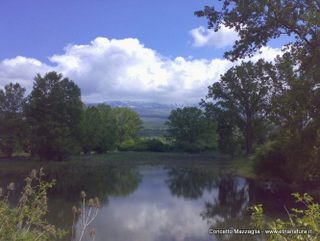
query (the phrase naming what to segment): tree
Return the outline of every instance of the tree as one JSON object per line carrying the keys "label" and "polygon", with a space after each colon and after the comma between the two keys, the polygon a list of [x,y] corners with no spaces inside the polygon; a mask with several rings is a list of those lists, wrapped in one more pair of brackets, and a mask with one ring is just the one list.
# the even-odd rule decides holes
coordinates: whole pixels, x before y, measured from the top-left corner
{"label": "tree", "polygon": [[99,153],[105,153],[106,151],[114,149],[118,140],[118,130],[115,126],[116,120],[112,110],[110,106],[103,104],[99,104],[101,105],[86,108],[84,112],[84,116],[82,120],[82,136],[81,140],[82,146],[83,151],[86,153],[90,151],[95,151]]}
{"label": "tree", "polygon": [[129,108],[121,107],[117,107],[112,110],[112,115],[114,116],[115,120],[115,128],[117,129],[119,137],[118,140],[118,145],[119,145],[125,141],[132,139],[136,139],[138,131],[142,128],[142,122],[139,116],[136,112]]}
{"label": "tree", "polygon": [[79,131],[79,124],[81,119],[82,105],[80,97],[80,88],[72,81],[55,72],[49,72],[42,76],[38,74],[35,78],[33,89],[27,100],[25,110],[29,128],[30,148],[31,153],[38,155],[42,159],[50,159],[61,160],[75,149],[78,144],[76,138]]}
{"label": "tree", "polygon": [[[285,35],[292,37],[285,46],[282,57],[278,57],[274,69],[268,74],[272,80],[272,96],[271,100],[272,106],[270,113],[273,121],[281,127],[276,141],[280,146],[266,154],[265,162],[269,163],[273,156],[285,163],[285,169],[281,170],[281,175],[288,175],[290,179],[311,180],[319,180],[318,170],[320,170],[320,164],[313,157],[317,149],[318,135],[320,128],[320,106],[319,102],[320,94],[320,27],[320,4],[318,0],[277,0],[273,1],[265,0],[224,0],[221,9],[207,6],[201,11],[197,11],[195,15],[208,18],[208,27],[217,30],[223,25],[234,29],[239,34],[240,40],[235,42],[232,50],[225,53],[225,57],[233,61],[253,54],[272,39]],[[299,170],[300,175],[294,170]]]}
{"label": "tree", "polygon": [[208,27],[218,31],[221,25],[232,28],[239,34],[240,40],[235,42],[232,50],[225,53],[225,57],[233,61],[248,56],[252,55],[269,41],[283,35],[292,36],[283,50],[286,54],[283,60],[290,64],[295,66],[296,72],[303,76],[304,82],[311,86],[312,94],[306,92],[304,96],[308,96],[313,105],[317,105],[320,95],[320,60],[320,4],[318,0],[299,0],[295,1],[287,0],[277,0],[273,1],[267,0],[224,0],[221,9],[217,9],[214,7],[205,6],[204,10],[195,12],[197,16],[208,18]]}
{"label": "tree", "polygon": [[243,136],[236,124],[236,116],[233,116],[230,112],[223,111],[216,107],[212,103],[204,102],[200,103],[205,107],[205,112],[207,116],[214,120],[217,124],[216,130],[218,137],[218,147],[219,151],[226,154],[230,154],[233,156],[240,153],[243,146]]}
{"label": "tree", "polygon": [[222,76],[220,81],[213,84],[209,89],[206,99],[210,101],[203,101],[202,105],[207,106],[207,109],[211,107],[211,108],[216,115],[216,119],[220,121],[220,139],[223,140],[226,131],[231,132],[227,134],[232,136],[234,131],[238,128],[244,137],[245,141],[245,149],[248,154],[253,150],[253,145],[263,138],[265,130],[266,115],[268,110],[269,100],[269,94],[268,93],[269,87],[268,83],[269,77],[265,75],[264,66],[269,65],[261,60],[255,64],[251,62],[244,62],[240,65],[230,69]]}
{"label": "tree", "polygon": [[216,141],[216,127],[214,122],[205,116],[202,110],[195,107],[184,107],[171,111],[170,115],[166,124],[168,127],[168,131],[170,136],[174,141],[177,146],[183,149],[193,151],[191,150],[196,150],[211,149],[215,147]]}
{"label": "tree", "polygon": [[320,133],[320,103],[315,99],[319,99],[319,92],[309,80],[308,75],[304,75],[295,67],[289,54],[286,54],[280,58],[277,58],[269,74],[272,79],[272,86],[271,90],[272,94],[270,113],[271,120],[275,123],[278,128],[275,143],[262,160],[262,165],[260,169],[265,171],[267,166],[274,165],[278,167],[279,171],[272,174],[278,173],[284,178],[291,180],[297,180],[305,182],[319,180],[320,163],[314,157],[314,152],[319,146],[317,133]]}
{"label": "tree", "polygon": [[[218,10],[214,7],[205,6],[204,10],[195,12],[197,16],[208,18],[208,28],[214,28],[217,32],[222,25],[235,29],[240,36],[240,40],[235,42],[232,50],[225,53],[226,57],[232,60],[236,60],[243,57],[252,55],[256,51],[267,44],[269,40],[279,37],[283,35],[293,36],[287,44],[287,48],[283,50],[286,54],[282,59],[278,57],[278,61],[282,62],[282,67],[291,68],[291,75],[281,74],[281,80],[288,83],[293,73],[296,79],[301,79],[296,83],[309,86],[302,88],[307,91],[303,95],[308,96],[311,105],[314,109],[311,114],[313,120],[319,122],[318,116],[313,116],[319,113],[319,105],[317,105],[320,95],[320,47],[320,4],[318,0],[299,0],[295,1],[287,0],[280,1],[258,0],[244,0],[240,1],[234,0],[223,0],[222,8]],[[283,72],[283,68],[280,72]]]}
{"label": "tree", "polygon": [[257,50],[266,45],[269,40],[277,38],[283,35],[293,36],[294,40],[290,43],[290,52],[305,65],[313,69],[319,65],[320,53],[320,27],[320,4],[318,0],[299,0],[295,1],[287,0],[277,0],[273,1],[269,0],[223,0],[221,9],[216,9],[215,7],[205,6],[204,10],[196,11],[195,14],[200,17],[206,17],[208,21],[208,27],[218,31],[222,24],[223,25],[230,28],[234,28],[239,34],[240,40],[235,42],[232,50],[224,54],[229,60],[235,60],[252,54]]}
{"label": "tree", "polygon": [[3,153],[7,156],[11,156],[13,152],[17,150],[19,147],[21,148],[24,137],[23,135],[25,127],[24,128],[23,114],[22,109],[23,109],[25,89],[17,83],[16,84],[10,83],[4,87],[4,90],[0,90],[0,148]]}

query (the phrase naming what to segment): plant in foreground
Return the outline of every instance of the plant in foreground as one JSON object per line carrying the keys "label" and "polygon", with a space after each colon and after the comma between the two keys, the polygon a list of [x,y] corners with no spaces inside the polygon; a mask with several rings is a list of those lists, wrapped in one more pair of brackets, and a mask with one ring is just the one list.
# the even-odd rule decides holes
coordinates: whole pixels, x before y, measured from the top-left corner
{"label": "plant in foreground", "polygon": [[[81,207],[77,209],[74,205],[72,209],[73,213],[72,238],[74,236],[75,226],[76,217],[78,216],[79,218],[80,235],[78,241],[82,241],[84,235],[86,230],[94,220],[97,216],[100,206],[100,202],[98,198],[97,197],[93,199],[91,197],[88,201],[86,198],[86,193],[82,190],[80,194],[82,200],[81,203]],[[94,241],[96,236],[96,232],[94,228],[91,228],[89,232],[90,236],[92,239],[92,241]]]}
{"label": "plant in foreground", "polygon": [[[17,205],[13,207],[9,202],[9,198],[15,190],[15,183],[10,183],[6,189],[0,188],[0,241],[54,241],[59,240],[67,234],[67,231],[57,228],[53,225],[47,222],[46,217],[48,210],[48,204],[47,191],[55,185],[55,180],[48,182],[43,180],[44,174],[42,167],[39,172],[32,170],[29,176],[25,178],[25,184]],[[80,238],[72,240],[82,241],[85,232],[89,226],[97,216],[100,205],[99,199],[98,198],[86,200],[86,194],[82,190],[81,195],[82,202],[80,208],[73,207],[74,218],[72,228],[72,237],[73,239],[77,214],[79,216]],[[93,241],[94,241],[96,236],[96,232],[93,228],[88,231]]]}
{"label": "plant in foreground", "polygon": [[[297,193],[292,194],[296,201],[296,202],[301,204],[305,207],[301,209],[294,208],[289,211],[285,208],[288,215],[288,220],[286,221],[279,219],[272,221],[266,221],[263,212],[263,208],[261,204],[254,206],[250,208],[252,212],[252,226],[258,229],[263,230],[269,229],[267,230],[279,231],[277,232],[270,232],[267,238],[268,241],[320,241],[320,204],[315,202],[311,196],[307,194],[302,195]],[[300,231],[297,233],[288,233],[291,231]]]}
{"label": "plant in foreground", "polygon": [[20,198],[16,207],[10,207],[9,198],[15,188],[14,183],[10,183],[5,190],[1,188],[0,195],[1,193],[0,206],[0,240],[3,241],[36,241],[57,240],[64,236],[66,232],[48,223],[46,219],[46,216],[48,212],[47,197],[47,190],[53,186],[55,182],[54,180],[49,182],[43,180],[44,173],[42,168],[40,171],[33,170],[25,180],[26,183],[21,194]]}

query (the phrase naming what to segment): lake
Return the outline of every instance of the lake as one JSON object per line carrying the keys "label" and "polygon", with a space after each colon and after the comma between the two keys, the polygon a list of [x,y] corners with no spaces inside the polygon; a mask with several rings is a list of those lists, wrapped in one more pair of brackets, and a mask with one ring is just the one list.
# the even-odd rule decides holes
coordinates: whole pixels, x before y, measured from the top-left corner
{"label": "lake", "polygon": [[[49,221],[59,227],[70,230],[73,220],[72,207],[80,205],[80,191],[85,190],[88,197],[100,197],[101,207],[96,218],[90,226],[96,228],[96,241],[169,241],[246,240],[258,240],[262,236],[233,234],[225,235],[210,235],[208,231],[210,227],[217,229],[230,229],[234,228],[243,229],[250,228],[250,214],[247,208],[256,203],[263,203],[268,216],[285,216],[283,205],[289,205],[290,193],[286,188],[273,189],[263,184],[250,180],[225,174],[220,168],[201,165],[197,166],[143,165],[126,165],[70,165],[46,170],[47,177],[56,179],[57,183],[49,194],[49,206],[50,212],[48,216]],[[11,198],[14,204],[23,185],[23,177],[27,174],[23,172],[7,172],[2,171],[0,177],[0,183],[3,187],[13,180],[16,184],[17,191]],[[81,221],[78,217],[75,222],[78,229],[76,241],[79,236],[79,226]],[[87,234],[83,240],[90,240]],[[71,240],[70,234],[65,240]]]}

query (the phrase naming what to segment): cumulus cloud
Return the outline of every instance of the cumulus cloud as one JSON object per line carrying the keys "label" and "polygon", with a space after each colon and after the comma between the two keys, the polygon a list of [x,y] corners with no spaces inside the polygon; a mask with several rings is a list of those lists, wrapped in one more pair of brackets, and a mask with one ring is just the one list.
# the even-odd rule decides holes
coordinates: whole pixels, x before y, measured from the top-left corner
{"label": "cumulus cloud", "polygon": [[220,29],[216,33],[213,29],[209,29],[202,26],[195,28],[190,31],[190,33],[193,39],[193,46],[198,47],[211,46],[217,48],[222,48],[233,45],[234,42],[238,39],[238,35],[236,31],[223,25],[222,25]]}
{"label": "cumulus cloud", "polygon": [[2,87],[10,82],[19,82],[23,86],[29,90],[32,88],[32,81],[36,73],[44,73],[50,70],[51,67],[37,60],[32,58],[28,58],[20,56],[10,59],[5,59],[0,62],[0,87]]}
{"label": "cumulus cloud", "polygon": [[[82,97],[85,102],[99,102],[109,100],[134,100],[151,101],[175,103],[196,103],[207,94],[207,87],[219,79],[219,76],[236,63],[232,63],[227,60],[218,58],[210,60],[178,57],[172,58],[168,58],[161,55],[155,50],[145,47],[139,40],[134,38],[120,39],[110,39],[102,37],[98,37],[86,45],[70,45],[66,47],[63,54],[58,55],[54,55],[49,58],[50,64],[46,64],[36,59],[23,57],[19,56],[11,59],[6,59],[0,62],[0,87],[12,81],[14,82],[18,81],[29,90],[32,88],[33,79],[36,73],[44,74],[46,72],[54,70],[62,73],[77,83],[82,91]],[[264,57],[271,60],[280,53],[280,49],[273,49],[265,46],[261,51],[263,52],[252,58]]]}

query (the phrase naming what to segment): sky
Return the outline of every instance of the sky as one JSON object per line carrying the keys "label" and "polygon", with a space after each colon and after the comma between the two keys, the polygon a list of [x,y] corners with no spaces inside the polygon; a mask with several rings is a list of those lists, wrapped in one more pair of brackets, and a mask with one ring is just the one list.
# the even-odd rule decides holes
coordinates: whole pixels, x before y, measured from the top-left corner
{"label": "sky", "polygon": [[[224,27],[217,33],[207,29],[206,19],[195,17],[194,12],[201,9],[206,5],[217,4],[212,0],[163,0],[159,1],[141,0],[53,0],[31,0],[27,1],[15,0],[5,0],[0,2],[0,13],[1,17],[0,26],[0,88],[11,82],[19,82],[30,92],[32,88],[34,76],[38,73],[42,75],[50,71],[57,71],[71,79],[81,88],[83,101],[90,103],[112,100],[123,100],[146,101],[166,103],[196,103],[206,96],[208,86],[219,80],[220,76],[236,63],[231,63],[223,58],[223,53],[232,47],[233,42],[238,38],[237,33],[231,29]],[[272,42],[253,57],[254,61],[261,57],[271,61],[279,52],[283,42],[277,40]]]}

